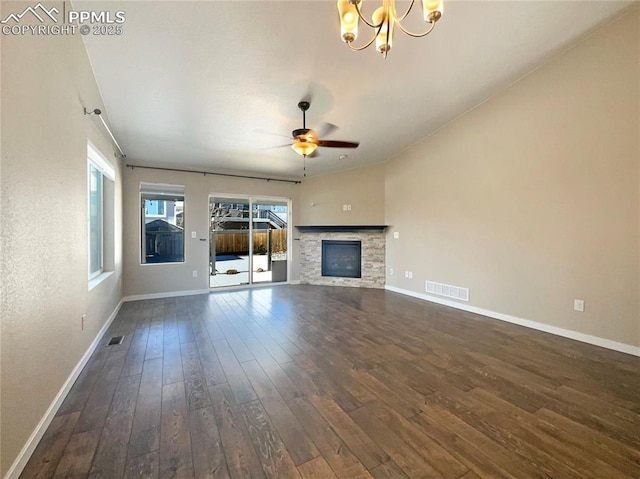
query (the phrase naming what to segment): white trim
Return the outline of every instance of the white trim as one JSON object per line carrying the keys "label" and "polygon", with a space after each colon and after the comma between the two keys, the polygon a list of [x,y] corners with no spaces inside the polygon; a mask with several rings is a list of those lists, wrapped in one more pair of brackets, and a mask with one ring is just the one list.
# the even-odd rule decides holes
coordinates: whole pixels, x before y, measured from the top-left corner
{"label": "white trim", "polygon": [[139,189],[142,194],[155,194],[171,196],[174,195],[185,196],[185,185],[170,184],[164,183],[160,183],[140,182]]}
{"label": "white trim", "polygon": [[297,285],[301,283],[298,279],[297,281],[271,283],[267,282],[259,283],[255,283],[251,285],[246,284],[242,285],[236,285],[225,287],[221,287],[213,289],[179,291],[125,296],[122,301],[124,302],[153,299],[161,299],[166,298],[206,294],[227,291],[241,290],[274,287],[289,285]]}
{"label": "white trim", "polygon": [[492,318],[560,336],[609,349],[636,356],[640,356],[640,347],[614,341],[542,323],[468,305],[402,289],[389,285],[385,285],[385,289],[394,292],[420,299],[455,308],[461,310],[478,314]]}
{"label": "white trim", "polygon": [[106,271],[108,272],[103,272],[97,276],[89,280],[88,285],[88,291],[90,291],[100,284],[101,282],[105,280],[113,274],[114,274],[114,271]]}
{"label": "white trim", "polygon": [[209,294],[210,290],[208,289],[204,289],[202,290],[195,290],[179,291],[159,293],[136,295],[125,296],[123,299],[124,302],[136,301],[138,300],[157,299],[175,297],[197,295],[205,294]]}
{"label": "white trim", "polygon": [[[88,278],[89,282],[98,277],[104,272],[104,187],[105,175],[103,169],[92,160],[89,154],[87,166],[87,218],[87,232],[88,260],[87,264],[88,270]],[[92,252],[91,231],[91,199],[92,167],[99,173],[100,183],[99,191],[100,201],[100,229],[99,233],[100,239],[100,268],[95,271],[91,271]],[[91,152],[91,146],[88,145],[89,152]]]}
{"label": "white trim", "polygon": [[85,353],[72,371],[25,444],[5,476],[5,479],[18,479],[23,470],[34,451],[56,414],[70,390],[102,339],[103,336],[115,318],[123,303],[122,299],[118,304],[96,336]]}
{"label": "white trim", "polygon": [[[139,225],[139,233],[138,238],[140,249],[139,263],[141,266],[151,264],[182,264],[186,263],[187,256],[186,243],[186,230],[184,221],[186,208],[186,201],[185,186],[161,183],[153,183],[139,182],[139,212],[140,216]],[[182,228],[183,244],[183,262],[173,261],[162,263],[146,263],[146,220],[147,216],[145,207],[146,195],[153,195],[166,196],[166,200],[159,199],[154,201],[182,201],[183,205],[183,224]],[[152,218],[167,218],[166,214],[161,215],[148,215]]]}
{"label": "white trim", "polygon": [[102,153],[87,139],[87,155],[88,159],[92,162],[99,171],[110,180],[115,182],[115,169]]}
{"label": "white trim", "polygon": [[276,282],[270,282],[266,281],[264,282],[260,282],[249,284],[245,283],[241,284],[214,287],[209,290],[210,293],[224,292],[235,291],[242,291],[258,289],[264,289],[274,287],[279,287],[294,284],[294,283],[286,281]]}

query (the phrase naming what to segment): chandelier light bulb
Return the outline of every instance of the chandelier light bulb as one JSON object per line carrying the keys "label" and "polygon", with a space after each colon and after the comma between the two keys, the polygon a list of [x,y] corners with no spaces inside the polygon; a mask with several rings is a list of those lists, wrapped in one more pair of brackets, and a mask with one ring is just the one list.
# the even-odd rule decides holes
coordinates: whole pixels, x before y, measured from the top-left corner
{"label": "chandelier light bulb", "polygon": [[348,0],[338,0],[337,4],[340,16],[341,30],[341,37],[343,41],[347,43],[355,41],[358,35],[358,30],[359,16],[355,4],[353,4]]}
{"label": "chandelier light bulb", "polygon": [[392,46],[393,23],[391,12],[384,6],[375,10],[372,16],[372,21],[374,25],[379,25],[379,31],[376,37],[376,48],[385,58]]}

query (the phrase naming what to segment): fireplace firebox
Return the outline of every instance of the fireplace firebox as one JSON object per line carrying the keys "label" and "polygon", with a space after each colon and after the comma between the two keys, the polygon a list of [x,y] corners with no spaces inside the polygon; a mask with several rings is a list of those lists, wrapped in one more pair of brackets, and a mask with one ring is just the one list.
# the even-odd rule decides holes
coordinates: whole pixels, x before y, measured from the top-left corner
{"label": "fireplace firebox", "polygon": [[321,272],[322,276],[353,278],[361,278],[361,241],[331,240],[322,240],[322,267]]}

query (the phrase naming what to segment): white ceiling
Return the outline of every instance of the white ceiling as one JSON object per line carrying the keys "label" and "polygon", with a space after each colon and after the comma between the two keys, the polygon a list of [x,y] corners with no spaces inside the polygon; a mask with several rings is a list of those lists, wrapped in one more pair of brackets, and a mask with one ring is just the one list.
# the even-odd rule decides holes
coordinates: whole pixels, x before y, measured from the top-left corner
{"label": "white ceiling", "polygon": [[[306,126],[314,128],[327,121],[340,127],[326,139],[360,141],[358,150],[319,148],[317,157],[306,159],[308,176],[385,161],[542,64],[602,24],[612,20],[633,2],[599,1],[445,1],[444,16],[430,36],[415,39],[396,31],[393,48],[385,61],[372,47],[362,52],[351,52],[340,39],[336,1],[262,1],[74,2],[74,9],[125,11],[126,19],[123,36],[83,36],[113,132],[131,162],[214,171],[301,178],[304,160],[290,148],[269,148],[289,142],[290,131],[303,125],[297,104],[302,98],[311,100]],[[419,0],[409,24],[415,31],[423,28]],[[364,11],[370,14],[382,0],[364,0]],[[359,44],[372,34],[361,25]],[[350,155],[339,161],[340,154]]]}

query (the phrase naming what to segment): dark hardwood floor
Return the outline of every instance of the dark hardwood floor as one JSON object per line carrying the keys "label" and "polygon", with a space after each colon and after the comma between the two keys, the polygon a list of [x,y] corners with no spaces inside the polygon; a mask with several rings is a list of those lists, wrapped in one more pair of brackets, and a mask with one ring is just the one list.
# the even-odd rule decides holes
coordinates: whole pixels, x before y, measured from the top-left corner
{"label": "dark hardwood floor", "polygon": [[[21,477],[184,478],[480,478],[640,478],[640,358],[618,353],[381,290],[303,286],[281,286],[264,289],[125,303],[105,337],[76,382],[25,469]],[[125,334],[122,345],[106,346],[110,337]]]}

